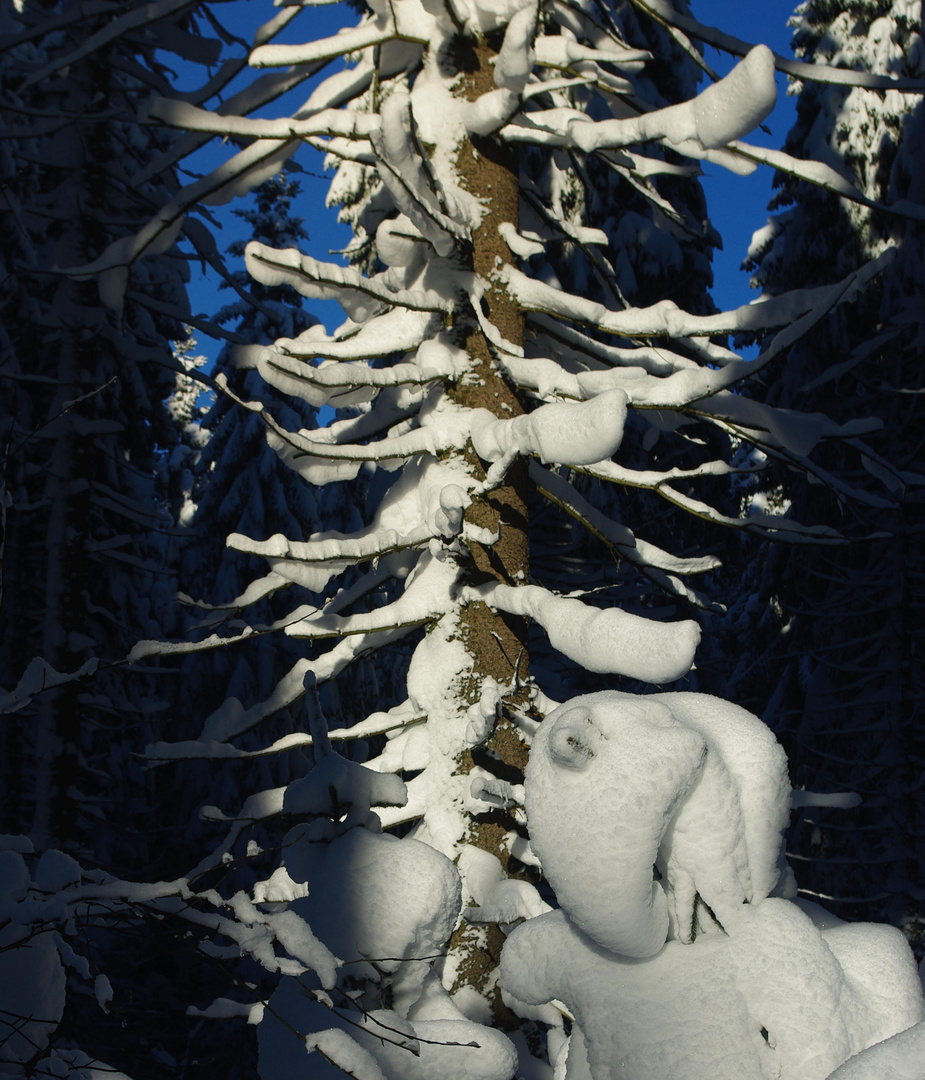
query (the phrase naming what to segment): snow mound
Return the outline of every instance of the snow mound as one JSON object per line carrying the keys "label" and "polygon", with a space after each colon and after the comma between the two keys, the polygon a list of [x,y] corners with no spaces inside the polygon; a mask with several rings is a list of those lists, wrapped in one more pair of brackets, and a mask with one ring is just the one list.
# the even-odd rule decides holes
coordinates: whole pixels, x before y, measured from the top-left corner
{"label": "snow mound", "polygon": [[[430,1080],[441,1076],[457,1080],[509,1080],[517,1063],[516,1051],[507,1036],[467,1019],[456,1007],[431,970],[455,927],[461,908],[461,877],[451,861],[424,842],[355,828],[327,843],[314,843],[299,834],[296,827],[285,840],[287,868],[294,881],[307,876],[309,895],[292,900],[288,908],[340,959],[342,975],[336,987],[322,992],[314,975],[284,978],[272,997],[258,1031],[259,1069],[262,1080],[285,1080],[307,1072],[316,1080],[338,1077],[345,1071],[364,1080]],[[380,997],[387,997],[390,1008],[382,1008]],[[306,1052],[319,1051],[307,1064]]]}
{"label": "snow mound", "polygon": [[[852,1054],[917,1021],[923,1014],[921,996],[911,981],[912,959],[894,968],[889,991],[893,1014],[889,1021],[868,1011],[869,999],[862,980],[847,972],[830,946],[829,940],[795,904],[773,897],[750,910],[747,924],[731,935],[705,935],[691,945],[672,940],[652,959],[638,960],[610,954],[584,935],[561,910],[522,923],[505,942],[501,965],[502,984],[510,996],[531,1006],[560,1000],[574,1016],[580,1037],[572,1036],[566,1071],[567,1080],[583,1078],[584,1057],[593,1080],[764,1080],[771,1075],[782,1080],[823,1080]],[[846,1073],[851,1080],[886,1080],[880,1073]]]}
{"label": "snow mound", "polygon": [[872,1046],[851,1058],[831,1074],[830,1080],[925,1080],[925,1021]]}
{"label": "snow mound", "polygon": [[396,973],[393,988],[403,972],[409,978],[428,969],[421,959],[432,957],[450,937],[461,905],[460,876],[450,860],[425,843],[355,828],[328,844],[293,843],[294,852],[286,857],[287,868],[295,881],[307,874],[310,895],[293,901],[291,907],[334,954],[349,964],[365,959],[381,972]]}
{"label": "snow mound", "polygon": [[[640,696],[604,691],[573,699],[550,712],[536,733],[525,775],[525,804],[531,841],[562,908],[526,920],[509,934],[501,957],[501,983],[509,1005],[526,1017],[551,1002],[562,1003],[575,1019],[565,1062],[564,1080],[823,1080],[851,1057],[924,1021],[925,1007],[918,972],[904,936],[894,927],[843,923],[815,905],[771,895],[789,889],[789,877],[781,878],[781,838],[791,798],[784,754],[771,733],[755,716],[722,700],[690,692]],[[895,1052],[903,1068],[921,1050],[920,1035],[908,1035]],[[846,1073],[850,1080],[880,1080],[890,1073]],[[920,1073],[897,1073],[898,1080],[918,1080]]]}

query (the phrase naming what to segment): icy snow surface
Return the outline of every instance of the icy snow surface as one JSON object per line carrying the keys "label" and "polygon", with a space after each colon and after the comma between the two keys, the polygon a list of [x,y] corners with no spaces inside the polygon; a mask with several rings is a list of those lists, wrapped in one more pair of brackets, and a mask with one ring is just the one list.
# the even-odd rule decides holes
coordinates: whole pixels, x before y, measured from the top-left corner
{"label": "icy snow surface", "polygon": [[528,920],[510,933],[502,953],[501,984],[515,1010],[560,1001],[575,1018],[564,1076],[575,1080],[823,1080],[848,1057],[923,1020],[925,1009],[918,973],[904,937],[893,927],[843,923],[814,905],[768,894],[792,892],[789,873],[780,873],[781,835],[787,818],[790,792],[784,755],[767,727],[745,710],[706,695],[681,693],[641,696],[606,691],[573,699],[548,714],[535,735],[525,779],[525,801],[531,841],[562,908]]}

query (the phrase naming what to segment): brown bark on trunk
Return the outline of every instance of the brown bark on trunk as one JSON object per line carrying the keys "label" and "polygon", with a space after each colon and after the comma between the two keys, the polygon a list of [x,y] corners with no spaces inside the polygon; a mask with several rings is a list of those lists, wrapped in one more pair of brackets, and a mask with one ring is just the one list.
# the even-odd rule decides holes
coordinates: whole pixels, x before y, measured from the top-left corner
{"label": "brown bark on trunk", "polygon": [[[472,268],[487,285],[482,301],[483,313],[509,343],[520,346],[524,339],[524,313],[497,280],[497,271],[514,257],[497,228],[502,223],[518,224],[519,173],[516,155],[493,138],[473,138],[461,145],[457,159],[461,185],[484,202],[488,210],[473,237]],[[469,543],[477,577],[513,584],[526,581],[529,573],[526,464],[516,460],[503,485],[486,496],[474,500],[465,515],[467,521],[496,533],[500,539],[491,546]],[[469,603],[461,613],[461,634],[474,664],[465,697],[476,702],[486,677],[515,686],[512,703],[523,704],[529,669],[526,620],[496,612],[483,603]],[[508,1012],[501,1002],[496,976],[504,936],[497,925],[474,925],[463,921],[449,944],[459,964],[453,991],[467,985],[488,997],[498,1024],[507,1027]],[[487,409],[499,418],[510,419],[524,412],[523,405],[493,359],[488,341],[474,319],[464,344],[475,365],[476,377],[453,389],[451,397],[462,406]],[[458,764],[459,772],[468,773],[476,763],[519,782],[527,760],[527,747],[518,728],[502,715],[484,746],[464,754]],[[463,73],[458,92],[470,101],[494,89],[492,58],[496,55],[495,42],[482,39],[461,41],[455,57]],[[508,870],[510,859],[504,837],[517,826],[506,811],[480,815],[471,821],[465,841],[492,853]],[[470,447],[467,456],[474,473],[483,479],[485,469]]]}

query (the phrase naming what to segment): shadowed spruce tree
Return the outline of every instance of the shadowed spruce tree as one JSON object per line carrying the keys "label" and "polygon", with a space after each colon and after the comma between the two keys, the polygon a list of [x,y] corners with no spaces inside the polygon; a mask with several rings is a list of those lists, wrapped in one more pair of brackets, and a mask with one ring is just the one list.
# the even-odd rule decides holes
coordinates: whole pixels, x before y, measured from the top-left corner
{"label": "shadowed spruce tree", "polygon": [[[17,0],[0,9],[0,198],[4,235],[0,251],[0,875],[0,1072],[16,1076],[90,1074],[101,1060],[141,1073],[155,1058],[182,1058],[190,1026],[173,994],[164,994],[168,934],[141,935],[140,909],[114,900],[107,875],[150,876],[163,844],[153,775],[138,752],[161,733],[167,695],[154,670],[127,669],[124,656],[139,637],[167,633],[176,585],[174,536],[158,474],[177,437],[164,402],[175,389],[177,364],[170,349],[188,313],[186,257],[175,246],[179,224],[132,246],[140,229],[178,196],[177,164],[198,140],[155,129],[141,117],[146,100],[174,94],[174,68],[184,61],[190,82],[199,71],[203,88],[184,94],[186,100],[210,101],[245,67],[245,57],[223,58],[223,43],[232,40],[197,0],[166,0],[144,5]],[[246,107],[255,107],[301,76],[252,85]],[[104,253],[120,252],[105,275],[80,272]],[[79,895],[89,883],[110,895],[96,904]],[[207,233],[190,221],[186,228],[208,253]]]}
{"label": "shadowed spruce tree", "polygon": [[[151,679],[114,667],[138,637],[161,625],[161,609],[169,598],[169,519],[160,504],[156,480],[159,453],[171,445],[172,431],[163,401],[175,387],[169,341],[183,332],[177,317],[186,309],[186,266],[169,243],[130,271],[116,271],[104,282],[69,277],[64,269],[92,261],[115,242],[133,235],[178,189],[173,166],[156,167],[173,140],[138,124],[138,109],[152,88],[168,93],[170,47],[207,64],[217,57],[221,45],[198,35],[193,3],[155,6],[141,18],[127,16],[120,4],[101,3],[77,19],[63,4],[26,2],[6,7],[2,20],[2,195],[5,227],[0,343],[0,430],[5,494],[0,625],[0,684],[11,693],[0,735],[3,787],[0,832],[29,834],[37,851],[59,846],[97,865],[140,867],[148,858],[140,823],[150,791],[131,748],[154,733],[158,699]],[[122,303],[111,289],[118,276],[129,292]],[[95,676],[55,686],[57,674]]]}
{"label": "shadowed spruce tree", "polygon": [[[906,927],[916,944],[923,926],[921,847],[922,684],[923,522],[920,439],[922,366],[922,226],[783,175],[767,227],[755,234],[750,254],[755,283],[768,295],[821,283],[833,271],[846,274],[892,246],[896,257],[856,303],[838,310],[790,350],[780,378],[760,384],[761,399],[784,408],[819,409],[842,422],[871,417],[883,426],[868,439],[870,453],[861,459],[844,447],[832,446],[824,459],[834,475],[871,495],[868,505],[848,503],[783,469],[773,476],[796,518],[814,515],[853,538],[849,545],[771,554],[765,572],[764,595],[773,598],[767,652],[757,653],[758,634],[744,654],[750,659],[726,691],[759,711],[788,748],[794,785],[822,792],[853,791],[862,801],[853,809],[812,806],[798,812],[791,847],[799,863],[801,885],[847,917],[883,919]],[[920,94],[805,83],[800,91],[797,120],[785,147],[793,157],[824,160],[873,203],[922,209],[922,107]],[[794,51],[800,60],[905,80],[924,78],[920,4],[901,1],[888,4],[807,3],[794,18]]]}
{"label": "shadowed spruce tree", "polygon": [[[317,524],[318,512],[312,492],[267,448],[263,425],[257,416],[235,407],[227,397],[219,396],[200,420],[198,446],[189,448],[182,506],[178,508],[179,520],[189,529],[178,571],[181,590],[188,601],[185,634],[202,636],[238,617],[234,607],[222,608],[221,601],[235,601],[260,568],[258,560],[242,558],[225,546],[228,534],[243,533],[267,538],[277,532],[309,535]],[[172,707],[171,738],[194,735],[202,718],[231,696],[245,702],[268,694],[297,656],[293,644],[269,637],[258,637],[249,648],[194,655],[185,662]],[[242,267],[230,273],[243,295],[217,313],[215,323],[231,329],[237,341],[270,344],[280,336],[295,336],[316,322],[302,308],[301,297],[287,286],[269,288],[251,280]],[[235,783],[247,790],[262,787],[258,772],[238,780],[209,764],[188,764],[163,775],[164,781],[184,793],[171,807],[171,826],[176,838],[165,849],[175,870],[184,868],[199,845],[191,844],[188,831],[201,805],[230,805],[241,790],[223,791],[222,784]],[[300,188],[283,172],[255,189],[253,207],[233,211],[248,223],[252,235],[273,246],[292,246],[309,239],[300,219],[293,218],[289,209]],[[265,404],[289,427],[314,427],[312,407],[268,390],[253,373],[234,369],[230,343],[220,353],[213,373],[227,377],[235,392],[251,398],[266,392]],[[250,621],[273,624],[272,594],[249,610]],[[275,719],[281,733],[292,728],[294,720],[284,711]],[[231,258],[242,260],[244,241],[234,242],[228,250]],[[184,733],[182,723],[194,725]]]}

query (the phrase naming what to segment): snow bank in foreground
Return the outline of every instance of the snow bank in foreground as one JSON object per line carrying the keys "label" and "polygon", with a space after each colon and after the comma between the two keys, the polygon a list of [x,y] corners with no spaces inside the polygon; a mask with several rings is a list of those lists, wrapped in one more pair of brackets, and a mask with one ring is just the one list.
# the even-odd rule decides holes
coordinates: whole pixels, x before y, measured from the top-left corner
{"label": "snow bank in foreground", "polygon": [[[501,980],[509,1005],[525,1014],[556,1000],[576,1018],[567,1052],[565,1080],[823,1080],[851,1056],[924,1020],[925,1006],[917,970],[903,935],[893,927],[843,923],[814,905],[769,894],[791,891],[789,875],[781,876],[781,839],[790,797],[784,754],[765,725],[744,710],[706,695],[685,693],[644,696],[605,692],[572,699],[548,715],[534,739],[525,780],[525,803],[532,844],[563,908],[525,921],[510,933],[502,953]],[[901,1037],[896,1060],[909,1061],[921,1036]],[[872,1080],[874,1072],[845,1073],[848,1080]]]}

